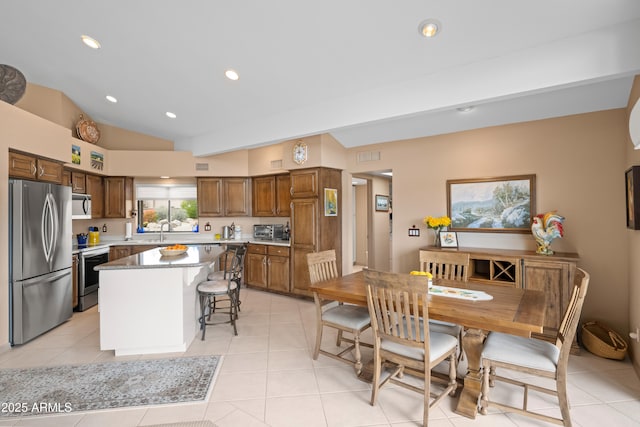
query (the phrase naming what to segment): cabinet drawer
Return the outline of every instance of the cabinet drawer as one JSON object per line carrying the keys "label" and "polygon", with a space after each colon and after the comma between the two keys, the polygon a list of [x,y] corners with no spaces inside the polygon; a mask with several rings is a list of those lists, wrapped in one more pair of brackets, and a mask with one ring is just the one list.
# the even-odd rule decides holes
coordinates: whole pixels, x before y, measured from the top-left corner
{"label": "cabinet drawer", "polygon": [[289,256],[289,249],[288,247],[280,246],[267,246],[267,252],[269,255],[278,256]]}
{"label": "cabinet drawer", "polygon": [[253,244],[249,244],[247,250],[248,253],[261,254],[267,254],[267,246],[265,245]]}

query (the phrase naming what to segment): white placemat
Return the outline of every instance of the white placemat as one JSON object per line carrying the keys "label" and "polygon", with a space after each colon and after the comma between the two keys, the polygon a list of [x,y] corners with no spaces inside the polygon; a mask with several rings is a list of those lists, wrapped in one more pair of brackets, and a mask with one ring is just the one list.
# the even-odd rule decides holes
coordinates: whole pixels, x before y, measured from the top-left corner
{"label": "white placemat", "polygon": [[429,290],[429,293],[433,295],[462,299],[469,300],[480,301],[484,301],[491,300],[494,298],[490,295],[483,291],[470,290],[450,287],[440,286],[433,285]]}

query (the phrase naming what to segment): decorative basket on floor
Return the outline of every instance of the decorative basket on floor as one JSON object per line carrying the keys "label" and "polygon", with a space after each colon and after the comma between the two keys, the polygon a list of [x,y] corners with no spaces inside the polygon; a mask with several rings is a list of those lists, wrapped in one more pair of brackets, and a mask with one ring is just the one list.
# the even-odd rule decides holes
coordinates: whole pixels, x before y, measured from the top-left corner
{"label": "decorative basket on floor", "polygon": [[582,343],[588,351],[598,356],[610,359],[622,360],[625,358],[627,350],[627,344],[621,336],[609,327],[600,323],[593,321],[583,323],[581,337]]}

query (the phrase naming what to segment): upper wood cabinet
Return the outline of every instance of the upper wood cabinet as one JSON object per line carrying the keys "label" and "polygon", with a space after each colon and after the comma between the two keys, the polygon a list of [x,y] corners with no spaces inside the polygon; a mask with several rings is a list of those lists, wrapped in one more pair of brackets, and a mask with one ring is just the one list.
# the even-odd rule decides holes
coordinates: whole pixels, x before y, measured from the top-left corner
{"label": "upper wood cabinet", "polygon": [[86,193],[92,196],[92,200],[91,211],[92,218],[104,218],[104,182],[102,177],[96,175],[86,174]]}
{"label": "upper wood cabinet", "polygon": [[46,159],[31,155],[9,151],[9,158],[8,172],[11,177],[28,179],[54,183],[58,184],[62,184],[63,179],[63,167],[62,163]]}
{"label": "upper wood cabinet", "polygon": [[286,217],[290,217],[290,205],[291,201],[290,192],[290,177],[288,173],[283,175],[267,176],[253,178],[252,189],[253,215],[259,217],[271,217],[275,216]]}
{"label": "upper wood cabinet", "polygon": [[291,185],[290,194],[291,198],[300,198],[317,197],[318,193],[319,169],[307,169],[291,171],[290,175]]}
{"label": "upper wood cabinet", "polygon": [[104,177],[104,218],[126,218],[130,217],[133,206],[133,178],[125,177]]}
{"label": "upper wood cabinet", "polygon": [[72,171],[71,174],[72,193],[77,193],[86,194],[86,174],[82,172]]}
{"label": "upper wood cabinet", "polygon": [[251,213],[251,182],[250,178],[198,178],[198,212],[199,216],[249,216]]}
{"label": "upper wood cabinet", "polygon": [[72,186],[71,177],[71,171],[67,169],[63,169],[62,178],[62,185],[71,187]]}

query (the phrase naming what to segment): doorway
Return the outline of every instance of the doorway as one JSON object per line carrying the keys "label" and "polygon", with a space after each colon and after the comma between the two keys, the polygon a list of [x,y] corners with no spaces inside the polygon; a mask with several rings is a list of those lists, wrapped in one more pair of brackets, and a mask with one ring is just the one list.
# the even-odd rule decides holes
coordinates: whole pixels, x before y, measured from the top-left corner
{"label": "doorway", "polygon": [[[392,261],[392,178],[391,171],[375,171],[370,172],[354,174],[352,178],[353,192],[353,216],[352,220],[353,228],[353,250],[354,272],[364,267],[385,271],[391,271]],[[389,210],[384,210],[376,207],[376,196],[388,197],[389,203]]]}

